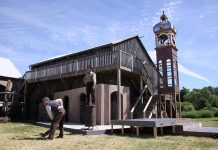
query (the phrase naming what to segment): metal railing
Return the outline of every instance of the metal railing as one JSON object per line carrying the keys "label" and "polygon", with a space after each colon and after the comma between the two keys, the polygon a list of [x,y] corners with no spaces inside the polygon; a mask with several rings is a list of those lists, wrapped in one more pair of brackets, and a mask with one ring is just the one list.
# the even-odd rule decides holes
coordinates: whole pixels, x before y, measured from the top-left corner
{"label": "metal railing", "polygon": [[[96,69],[100,68],[101,67],[112,66],[116,66],[120,62],[122,66],[130,69],[133,71],[138,70],[136,71],[141,71],[142,63],[142,61],[134,56],[126,52],[119,50],[115,50],[117,51],[112,51],[93,55],[86,57],[81,57],[77,59],[74,59],[51,65],[45,67],[41,67],[36,69],[32,69],[31,71],[26,72],[25,77],[26,80],[35,80],[46,77],[56,76],[61,77],[63,73],[64,74],[71,73],[76,74],[81,71],[84,71],[87,67],[87,66],[91,65]],[[118,60],[121,59],[120,61]]]}

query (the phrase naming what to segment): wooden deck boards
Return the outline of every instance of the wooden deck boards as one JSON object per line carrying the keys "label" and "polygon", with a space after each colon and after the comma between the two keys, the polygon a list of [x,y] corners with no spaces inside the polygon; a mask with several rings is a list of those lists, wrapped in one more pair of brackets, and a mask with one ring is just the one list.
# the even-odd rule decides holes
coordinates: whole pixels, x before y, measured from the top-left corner
{"label": "wooden deck boards", "polygon": [[157,135],[157,128],[160,128],[161,130],[161,135],[163,135],[163,127],[172,127],[172,134],[175,134],[175,131],[176,119],[166,118],[156,118],[154,119],[136,119],[120,120],[112,120],[111,123],[111,128],[113,131],[113,125],[121,125],[122,127],[122,134],[124,134],[124,126],[131,126],[136,128],[136,135],[139,136],[139,127],[152,127],[153,129],[153,135],[156,139]]}

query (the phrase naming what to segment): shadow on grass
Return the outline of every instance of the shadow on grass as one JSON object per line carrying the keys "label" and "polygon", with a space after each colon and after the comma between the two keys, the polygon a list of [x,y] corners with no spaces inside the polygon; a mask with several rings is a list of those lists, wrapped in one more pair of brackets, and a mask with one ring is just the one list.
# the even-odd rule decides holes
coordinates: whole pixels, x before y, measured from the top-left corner
{"label": "shadow on grass", "polygon": [[47,138],[37,137],[25,137],[23,138],[18,139],[21,140],[41,140],[45,141],[46,140],[51,140]]}
{"label": "shadow on grass", "polygon": [[45,137],[41,137],[41,134],[36,134],[38,135],[33,135],[33,137],[26,137],[20,138],[17,140],[49,140],[49,139]]}

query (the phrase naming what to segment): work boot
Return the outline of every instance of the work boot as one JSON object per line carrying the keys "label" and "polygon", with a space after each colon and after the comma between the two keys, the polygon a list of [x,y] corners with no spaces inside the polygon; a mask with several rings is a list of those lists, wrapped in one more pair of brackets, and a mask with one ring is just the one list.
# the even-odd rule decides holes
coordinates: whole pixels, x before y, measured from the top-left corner
{"label": "work boot", "polygon": [[59,136],[55,137],[58,138],[63,138],[63,132],[61,132],[60,131]]}
{"label": "work boot", "polygon": [[60,135],[55,138],[63,138],[63,135]]}

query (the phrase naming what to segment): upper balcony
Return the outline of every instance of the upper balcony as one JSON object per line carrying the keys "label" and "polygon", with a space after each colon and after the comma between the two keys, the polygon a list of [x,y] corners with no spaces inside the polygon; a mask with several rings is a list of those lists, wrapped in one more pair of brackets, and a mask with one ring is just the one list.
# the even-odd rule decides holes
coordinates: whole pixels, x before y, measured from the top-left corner
{"label": "upper balcony", "polygon": [[117,51],[111,51],[86,57],[79,57],[78,59],[74,59],[51,65],[34,69],[32,69],[26,73],[24,77],[28,83],[30,83],[48,80],[58,79],[86,74],[85,73],[87,66],[92,65],[95,71],[95,72],[99,72],[103,71],[116,69],[120,67],[123,70],[140,74],[142,70],[142,60],[141,60],[130,54],[126,52],[119,50],[115,50]]}

